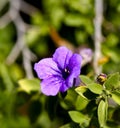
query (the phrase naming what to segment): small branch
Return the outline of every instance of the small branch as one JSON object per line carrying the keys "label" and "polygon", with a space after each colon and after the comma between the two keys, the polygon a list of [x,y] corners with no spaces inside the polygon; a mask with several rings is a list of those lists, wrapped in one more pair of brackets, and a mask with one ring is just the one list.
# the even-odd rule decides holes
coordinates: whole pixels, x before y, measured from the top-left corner
{"label": "small branch", "polygon": [[19,38],[18,40],[11,51],[6,60],[6,63],[9,65],[15,62],[19,55],[24,46],[23,43],[23,39],[24,41],[23,37]]}
{"label": "small branch", "polygon": [[[21,5],[21,0],[9,0],[10,4],[10,8],[8,12],[3,16],[2,20],[0,20],[0,23],[4,23],[4,19],[5,20],[9,21],[9,22],[5,22],[6,23],[2,25],[7,25],[7,23],[8,23],[11,21],[13,22],[16,28],[17,34],[17,40],[13,48],[8,56],[6,60],[7,64],[11,64],[15,62],[21,52],[23,56],[23,64],[26,74],[27,77],[29,78],[33,78],[33,74],[32,69],[31,61],[36,59],[37,58],[34,53],[33,54],[31,50],[30,52],[30,50],[27,46],[25,42],[25,34],[28,29],[28,25],[25,24],[21,17],[19,13]],[[30,7],[32,6],[28,6],[28,4],[24,5]],[[9,17],[9,19],[6,18]]]}
{"label": "small branch", "polygon": [[95,0],[95,15],[94,26],[95,30],[94,37],[94,44],[95,48],[94,55],[93,65],[94,67],[94,71],[96,75],[101,73],[102,69],[101,65],[100,67],[98,63],[98,62],[101,57],[102,53],[101,52],[101,48],[102,36],[102,32],[101,27],[102,29],[103,14],[103,0]]}
{"label": "small branch", "polygon": [[29,53],[27,49],[27,47],[24,47],[23,51],[22,49],[23,59],[23,65],[26,73],[26,77],[30,79],[34,77],[33,75],[31,63],[31,58]]}
{"label": "small branch", "polygon": [[8,12],[1,17],[0,18],[0,28],[3,28],[11,22],[11,20]]}
{"label": "small branch", "polygon": [[39,12],[39,10],[33,6],[29,4],[24,1],[21,1],[21,11],[29,15],[30,15],[36,12]]}
{"label": "small branch", "polygon": [[10,6],[11,4],[10,8],[9,15],[11,18],[16,27],[17,35],[17,39],[16,43],[13,48],[6,60],[7,64],[11,64],[15,62],[15,61],[18,57],[20,53],[24,46],[24,36],[26,29],[24,24],[20,16],[19,15],[19,11],[18,13],[20,5],[19,0],[15,1],[17,0],[13,0],[11,1],[10,2]]}

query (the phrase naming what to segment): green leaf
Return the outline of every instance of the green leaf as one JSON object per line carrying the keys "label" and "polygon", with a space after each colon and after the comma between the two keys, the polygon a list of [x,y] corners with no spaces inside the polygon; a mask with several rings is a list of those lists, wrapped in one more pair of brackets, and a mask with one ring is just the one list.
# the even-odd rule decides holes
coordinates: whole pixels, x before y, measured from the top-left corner
{"label": "green leaf", "polygon": [[85,43],[83,42],[85,42],[87,37],[87,33],[84,31],[79,30],[81,29],[77,29],[75,32],[75,37],[78,44],[78,45],[83,44]]}
{"label": "green leaf", "polygon": [[120,77],[120,76],[118,72],[117,73],[111,74],[108,78],[104,84],[106,88],[106,89],[111,90],[116,89],[116,88],[120,87],[120,81],[119,83]]}
{"label": "green leaf", "polygon": [[26,92],[29,93],[32,91],[40,91],[40,81],[37,79],[22,79],[18,81],[20,88],[21,89]]}
{"label": "green leaf", "polygon": [[72,13],[71,14],[67,14],[64,20],[65,24],[67,24],[67,25],[76,27],[80,26],[84,26],[84,23],[86,23],[87,19],[84,17],[78,14]]}
{"label": "green leaf", "polygon": [[15,82],[23,78],[24,74],[24,72],[21,68],[21,65],[17,64],[18,63],[13,63],[13,64],[9,66],[8,70],[11,78],[13,78],[11,79],[15,81]]}
{"label": "green leaf", "polygon": [[[69,110],[73,108],[74,106],[75,108],[75,102],[78,96],[74,89],[72,89],[72,88],[68,90],[66,95],[63,99],[63,96],[61,102],[60,102],[62,107],[65,109]],[[62,96],[62,95],[61,94],[61,96]]]}
{"label": "green leaf", "polygon": [[0,73],[1,77],[3,80],[6,90],[10,92],[13,90],[14,86],[14,85],[9,75],[8,67],[3,63],[0,63]]}
{"label": "green leaf", "polygon": [[112,33],[108,35],[105,42],[107,45],[107,46],[111,47],[111,48],[116,46],[119,42],[119,37],[116,35]]}
{"label": "green leaf", "polygon": [[88,122],[89,120],[88,116],[85,115],[80,112],[76,111],[70,111],[68,112],[71,118],[74,122],[82,124]]}
{"label": "green leaf", "polygon": [[81,96],[86,99],[87,99],[84,95],[84,94],[87,90],[87,87],[85,86],[80,86],[76,88],[75,91]]}
{"label": "green leaf", "polygon": [[88,89],[92,92],[96,94],[101,94],[103,89],[103,88],[100,84],[94,83],[90,83],[92,84],[87,84]]}
{"label": "green leaf", "polygon": [[[104,52],[105,56],[107,56],[115,63],[119,63],[119,51],[116,49],[113,50],[113,49],[106,47],[106,49],[104,45]],[[118,71],[118,70],[117,69],[117,71]]]}
{"label": "green leaf", "polygon": [[80,75],[80,78],[83,83],[87,85],[88,84],[93,83],[93,82],[89,77],[82,75]]}
{"label": "green leaf", "polygon": [[60,127],[61,128],[79,128],[78,124],[73,123],[73,122],[66,124]]}
{"label": "green leaf", "polygon": [[44,22],[44,18],[43,15],[39,12],[35,12],[37,13],[32,14],[31,20],[32,24],[36,25],[40,25],[40,26],[44,24],[45,20]]}
{"label": "green leaf", "polygon": [[74,10],[83,14],[92,13],[92,4],[90,0],[66,0],[65,2],[68,4],[70,8]]}
{"label": "green leaf", "polygon": [[84,98],[83,97],[79,95],[76,100],[75,104],[76,110],[81,110],[85,109],[87,105],[89,102],[89,101]]}
{"label": "green leaf", "polygon": [[56,27],[59,28],[61,24],[61,22],[65,16],[65,12],[64,8],[60,7],[55,7],[51,9],[51,14],[50,15],[51,19],[51,23]]}
{"label": "green leaf", "polygon": [[13,40],[15,32],[14,29],[13,25],[10,24],[6,26],[1,28],[0,26],[0,54],[1,52],[0,57],[0,62],[5,62],[6,60],[6,58],[9,54],[11,49],[14,44]]}
{"label": "green leaf", "polygon": [[112,94],[112,98],[116,103],[120,105],[120,92],[119,91],[115,91],[110,94]]}
{"label": "green leaf", "polygon": [[107,117],[107,113],[108,105],[107,101],[101,100],[98,106],[98,117],[99,123],[101,128],[104,128],[106,124]]}
{"label": "green leaf", "polygon": [[103,89],[103,88],[100,84],[94,83],[93,82],[89,77],[82,75],[80,75],[80,78],[84,85],[85,83],[86,87],[85,86],[81,86],[77,88],[76,87],[76,92],[78,92],[81,96],[81,91],[82,93],[82,94],[88,89],[84,89],[87,88],[92,92],[96,94],[101,94]]}
{"label": "green leaf", "polygon": [[26,35],[26,38],[27,44],[31,46],[35,44],[33,43],[38,40],[40,36],[40,29],[36,28],[33,28],[29,29],[29,30]]}

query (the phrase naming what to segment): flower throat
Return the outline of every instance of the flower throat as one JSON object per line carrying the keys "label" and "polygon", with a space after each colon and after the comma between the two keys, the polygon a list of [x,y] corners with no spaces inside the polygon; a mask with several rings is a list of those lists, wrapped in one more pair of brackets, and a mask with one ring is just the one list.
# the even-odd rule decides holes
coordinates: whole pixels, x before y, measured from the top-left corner
{"label": "flower throat", "polygon": [[65,79],[69,76],[70,72],[67,68],[65,68],[62,73],[64,79]]}

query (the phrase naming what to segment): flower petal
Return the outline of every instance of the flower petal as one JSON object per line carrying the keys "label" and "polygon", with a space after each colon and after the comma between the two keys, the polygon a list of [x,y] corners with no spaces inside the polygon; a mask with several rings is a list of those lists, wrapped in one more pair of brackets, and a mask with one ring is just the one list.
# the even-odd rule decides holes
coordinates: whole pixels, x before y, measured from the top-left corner
{"label": "flower petal", "polygon": [[72,87],[74,83],[74,80],[77,79],[77,83],[76,81],[75,84],[79,84],[78,81],[79,79],[78,78],[80,74],[80,72],[82,57],[78,54],[73,54],[73,55],[70,59],[68,67],[70,74],[68,78],[66,79],[66,83],[68,87]]}
{"label": "flower petal", "polygon": [[91,49],[89,48],[84,48],[79,51],[79,52],[83,59],[86,59],[86,61],[90,62],[93,56],[93,53]]}
{"label": "flower petal", "polygon": [[66,92],[64,91],[68,90],[68,88],[64,80],[60,89],[60,92]]}
{"label": "flower petal", "polygon": [[75,74],[71,74],[66,80],[66,84],[68,88],[72,87],[74,83],[75,78],[76,78]]}
{"label": "flower petal", "polygon": [[57,63],[59,68],[62,69],[63,69],[67,66],[65,65],[68,65],[70,59],[73,54],[72,55],[72,51],[71,51],[65,47],[63,46],[59,48],[55,51],[55,52],[53,56],[53,60]]}
{"label": "flower petal", "polygon": [[61,87],[63,83],[63,81],[61,77],[57,76],[56,77],[52,76],[53,77],[50,77],[46,79],[44,79],[41,83],[41,89],[42,93],[43,93],[48,96],[53,96],[57,95],[57,94],[60,90]]}
{"label": "flower petal", "polygon": [[79,86],[81,82],[79,75],[75,80],[75,86]]}
{"label": "flower petal", "polygon": [[70,72],[70,75],[72,73],[76,74],[77,77],[80,73],[81,66],[82,58],[79,54],[73,54],[71,58],[70,59],[69,63],[68,68]]}
{"label": "flower petal", "polygon": [[59,75],[57,76],[61,75],[61,71],[58,69],[57,64],[51,59],[53,58],[48,58],[40,60],[37,64],[36,62],[34,66],[34,70],[35,70],[37,74],[40,79],[44,79],[49,77],[53,75]]}

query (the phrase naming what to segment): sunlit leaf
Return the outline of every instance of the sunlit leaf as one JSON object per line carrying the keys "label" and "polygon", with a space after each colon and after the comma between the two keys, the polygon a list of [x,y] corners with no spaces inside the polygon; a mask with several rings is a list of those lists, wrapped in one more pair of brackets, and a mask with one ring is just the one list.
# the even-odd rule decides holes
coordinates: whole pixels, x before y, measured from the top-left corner
{"label": "sunlit leaf", "polygon": [[40,36],[40,31],[41,33],[40,29],[36,28],[33,28],[29,29],[29,30],[26,35],[26,41],[29,46],[35,45],[34,44],[34,42],[38,40]]}
{"label": "sunlit leaf", "polygon": [[80,75],[80,78],[83,83],[87,85],[88,84],[93,83],[93,81],[88,77],[84,75]]}
{"label": "sunlit leaf", "polygon": [[51,23],[57,28],[59,28],[61,23],[61,22],[65,16],[65,12],[64,8],[59,7],[55,7],[51,9],[51,14],[50,15],[51,19]]}
{"label": "sunlit leaf", "polygon": [[18,81],[20,88],[24,91],[28,93],[30,93],[32,91],[40,91],[40,81],[37,79],[22,79]]}
{"label": "sunlit leaf", "polygon": [[43,25],[44,21],[44,17],[43,16],[40,12],[35,12],[37,13],[32,14],[31,21],[34,25]]}
{"label": "sunlit leaf", "polygon": [[65,24],[70,25],[68,26],[73,26],[77,27],[83,25],[85,24],[83,23],[85,23],[87,19],[86,18],[79,15],[72,13],[74,14],[68,14],[65,18],[64,20]]}
{"label": "sunlit leaf", "polygon": [[118,72],[117,73],[111,74],[106,81],[104,85],[105,85],[106,89],[111,90],[115,89],[119,87],[120,87],[120,81],[119,83],[120,77],[120,76]]}
{"label": "sunlit leaf", "polygon": [[18,80],[22,79],[24,75],[24,71],[22,70],[21,65],[19,65],[15,63],[11,65],[10,64],[8,71],[9,69],[10,77],[16,82]]}
{"label": "sunlit leaf", "polygon": [[83,97],[79,95],[76,100],[75,104],[76,108],[76,110],[81,110],[85,109],[85,108],[89,102],[89,101],[84,98]]}
{"label": "sunlit leaf", "polygon": [[71,8],[75,10],[75,11],[79,11],[79,12],[84,14],[89,13],[91,12],[92,6],[91,1],[89,0],[83,0],[85,1],[81,0],[66,0],[67,3],[70,7]]}
{"label": "sunlit leaf", "polygon": [[87,87],[85,86],[80,86],[76,88],[75,91],[81,96],[86,99],[88,99],[84,96],[84,92],[88,91],[87,90]]}
{"label": "sunlit leaf", "polygon": [[106,124],[107,117],[107,113],[108,105],[107,101],[101,100],[98,106],[98,117],[99,123],[101,128],[104,128]]}
{"label": "sunlit leaf", "polygon": [[71,118],[74,122],[79,123],[81,124],[89,121],[89,120],[88,116],[85,115],[80,112],[76,111],[70,111],[68,112]]}
{"label": "sunlit leaf", "polygon": [[87,84],[87,88],[92,92],[96,94],[101,94],[103,89],[103,88],[100,84],[94,83],[90,83],[92,84]]}
{"label": "sunlit leaf", "polygon": [[120,91],[115,91],[110,94],[112,94],[112,98],[116,103],[120,105]]}

